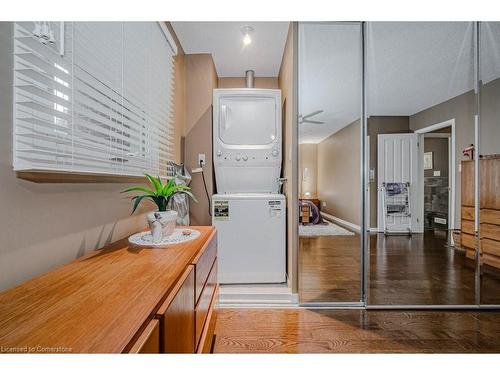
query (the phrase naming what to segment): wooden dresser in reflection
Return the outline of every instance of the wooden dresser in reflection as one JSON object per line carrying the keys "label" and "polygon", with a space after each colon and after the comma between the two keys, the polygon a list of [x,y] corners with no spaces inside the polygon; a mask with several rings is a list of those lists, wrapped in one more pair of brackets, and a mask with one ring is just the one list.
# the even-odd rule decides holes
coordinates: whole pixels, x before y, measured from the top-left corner
{"label": "wooden dresser in reflection", "polygon": [[[480,242],[481,262],[500,269],[500,155],[487,155],[480,158]],[[475,249],[474,217],[474,161],[462,161],[461,186],[461,245],[465,248],[468,258],[474,258]]]}

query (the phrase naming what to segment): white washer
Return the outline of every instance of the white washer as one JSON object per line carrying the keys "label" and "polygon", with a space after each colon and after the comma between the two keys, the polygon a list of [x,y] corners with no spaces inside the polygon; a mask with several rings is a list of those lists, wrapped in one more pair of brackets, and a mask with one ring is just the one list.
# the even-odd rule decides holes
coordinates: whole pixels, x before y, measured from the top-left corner
{"label": "white washer", "polygon": [[218,194],[213,196],[212,203],[212,221],[218,232],[218,281],[222,284],[270,283],[286,283],[285,225],[286,215],[286,205],[285,196],[281,194],[246,194]]}

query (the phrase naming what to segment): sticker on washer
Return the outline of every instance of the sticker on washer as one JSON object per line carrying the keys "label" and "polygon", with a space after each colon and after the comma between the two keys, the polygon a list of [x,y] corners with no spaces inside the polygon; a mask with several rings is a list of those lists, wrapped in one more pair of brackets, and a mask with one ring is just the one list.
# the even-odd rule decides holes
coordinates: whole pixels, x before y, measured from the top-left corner
{"label": "sticker on washer", "polygon": [[228,221],[229,219],[229,202],[227,201],[215,201],[213,202],[214,206],[214,220],[224,221]]}
{"label": "sticker on washer", "polygon": [[281,215],[282,208],[281,205],[281,201],[277,200],[270,200],[269,202],[268,200],[269,210],[270,216],[275,217],[280,217]]}

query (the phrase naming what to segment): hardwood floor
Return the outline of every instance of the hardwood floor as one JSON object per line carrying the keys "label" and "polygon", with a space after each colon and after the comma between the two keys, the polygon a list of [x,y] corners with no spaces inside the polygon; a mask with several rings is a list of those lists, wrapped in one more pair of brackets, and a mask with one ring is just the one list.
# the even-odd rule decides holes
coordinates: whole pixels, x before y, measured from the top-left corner
{"label": "hardwood floor", "polygon": [[415,234],[411,237],[403,236],[392,236],[376,235],[371,237],[370,277],[369,282],[369,304],[417,304],[438,305],[443,304],[466,305],[475,303],[475,267],[474,262],[466,257],[463,253],[447,247],[446,232],[436,231],[428,231],[423,234]]}
{"label": "hardwood floor", "polygon": [[308,302],[337,302],[352,301],[359,302],[361,297],[360,292],[360,238],[358,234],[353,236],[332,236],[310,237],[300,237],[299,242],[299,298],[301,303]]}
{"label": "hardwood floor", "polygon": [[[407,304],[418,305],[439,305],[443,304],[464,305],[475,303],[475,263],[461,252],[447,247],[446,232],[429,231],[422,234],[415,234],[411,237],[403,236],[385,236],[381,234],[370,235],[370,276],[368,282],[368,304],[387,305]],[[358,302],[360,298],[360,235],[351,236],[301,237],[299,251],[299,297],[301,302]],[[500,304],[500,270],[487,267],[482,272],[481,287],[481,302],[485,304]]]}
{"label": "hardwood floor", "polygon": [[500,312],[442,311],[387,311],[279,309],[274,310],[254,309],[223,310],[219,311],[215,332],[214,353],[475,353],[500,353]]}

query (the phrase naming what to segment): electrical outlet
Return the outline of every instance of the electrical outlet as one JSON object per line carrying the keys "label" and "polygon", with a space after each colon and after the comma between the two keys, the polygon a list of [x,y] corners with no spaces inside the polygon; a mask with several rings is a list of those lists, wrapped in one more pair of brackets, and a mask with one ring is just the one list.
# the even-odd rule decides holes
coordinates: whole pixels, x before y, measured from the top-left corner
{"label": "electrical outlet", "polygon": [[198,154],[198,165],[200,166],[204,166],[206,163],[206,155],[204,154]]}
{"label": "electrical outlet", "polygon": [[327,206],[327,202],[326,201],[322,201],[322,207],[326,207]]}

